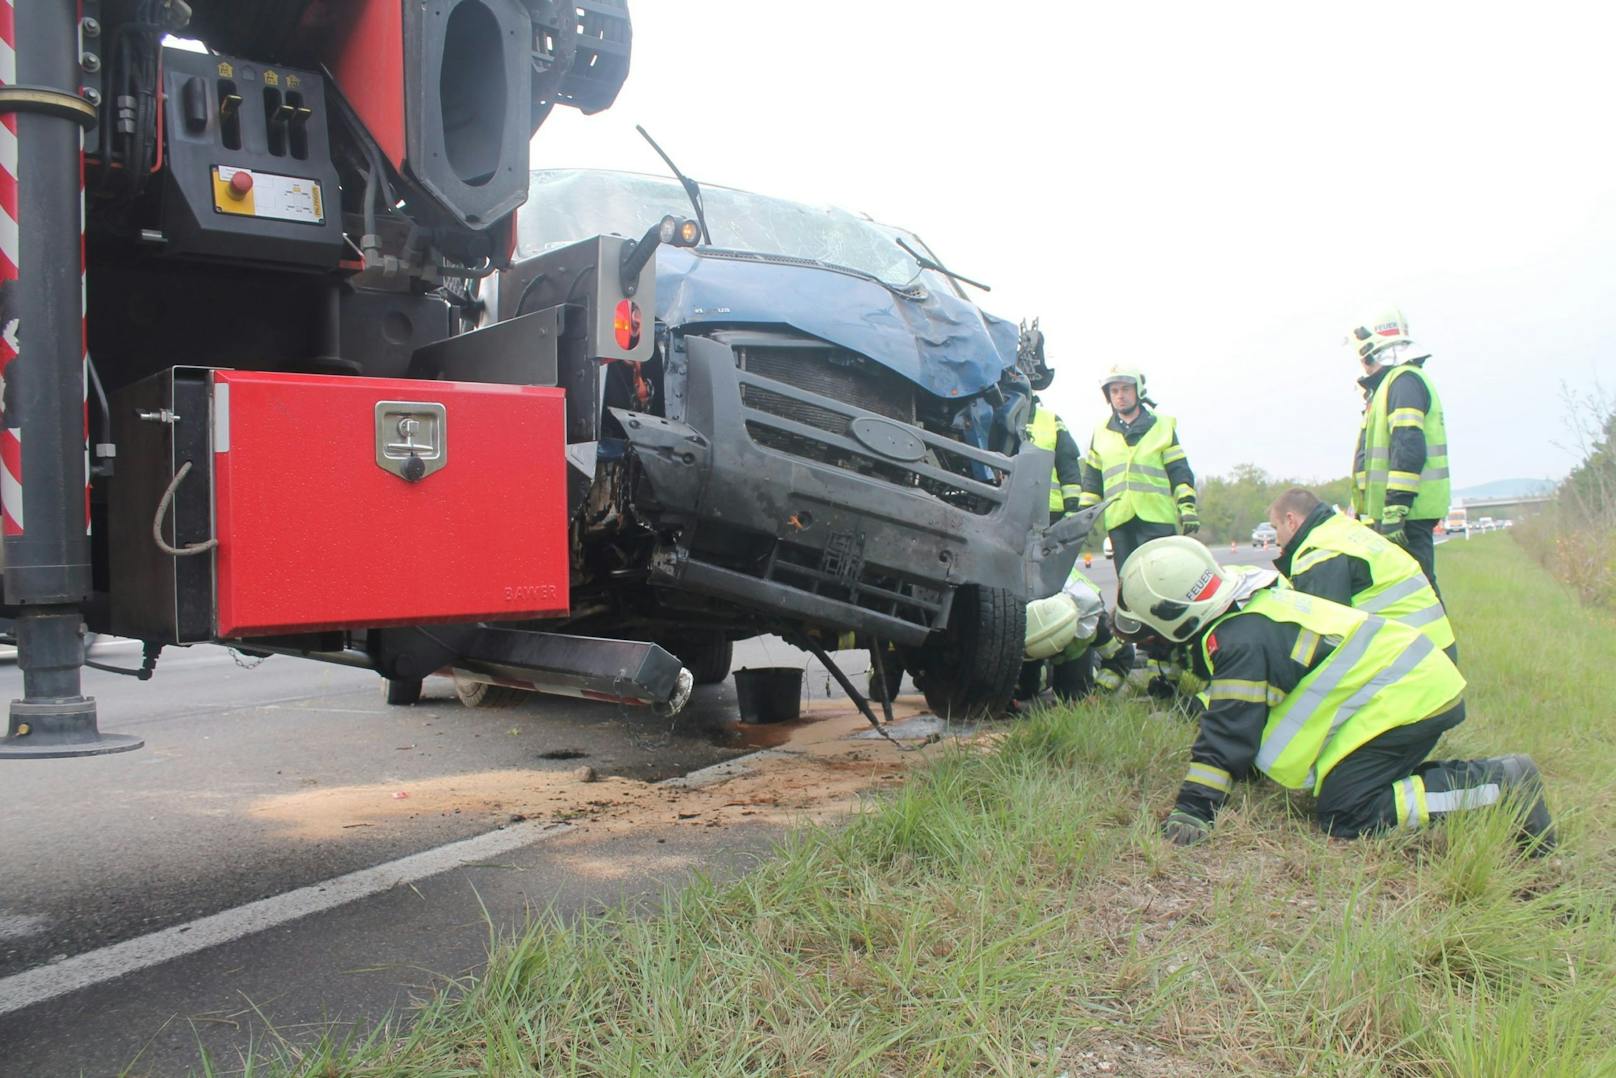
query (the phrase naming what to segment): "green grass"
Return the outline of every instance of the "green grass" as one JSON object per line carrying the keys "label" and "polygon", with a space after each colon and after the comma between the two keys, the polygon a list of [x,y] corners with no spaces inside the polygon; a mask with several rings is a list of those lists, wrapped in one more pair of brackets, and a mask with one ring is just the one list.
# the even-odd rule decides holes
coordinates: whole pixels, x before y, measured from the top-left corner
{"label": "green grass", "polygon": [[566,927],[548,919],[495,946],[486,974],[358,1042],[269,1045],[252,1073],[314,1075],[870,1075],[1247,1074],[1523,1076],[1616,1074],[1616,846],[1606,826],[1616,785],[1610,701],[1616,697],[1616,626],[1584,610],[1501,535],[1443,547],[1438,559],[1469,682],[1470,717],[1437,751],[1460,756],[1527,750],[1541,761],[1561,827],[1563,852],[1540,863],[1516,858],[1503,813],[1473,813],[1423,837],[1339,843],[1313,829],[1307,802],[1259,782],[1240,786],[1209,844],[1186,851],[1164,846],[1155,830],[1181,775],[1192,728],[1139,702],[1049,711],[1017,724],[995,752],[948,750],[842,828],[801,830],[768,865],[733,883],[696,882],[651,916],[622,909]]}

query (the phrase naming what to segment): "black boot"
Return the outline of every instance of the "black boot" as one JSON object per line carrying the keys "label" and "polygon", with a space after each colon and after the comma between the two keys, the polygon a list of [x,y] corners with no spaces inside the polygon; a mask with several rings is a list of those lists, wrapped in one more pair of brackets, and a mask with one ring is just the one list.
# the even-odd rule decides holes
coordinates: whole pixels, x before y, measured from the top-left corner
{"label": "black boot", "polygon": [[1077,659],[1054,663],[1052,667],[1052,689],[1057,699],[1064,701],[1078,700],[1094,692],[1095,684],[1094,670],[1096,656],[1091,648]]}
{"label": "black boot", "polygon": [[1542,789],[1541,775],[1531,756],[1523,754],[1513,754],[1482,761],[1497,778],[1502,789],[1518,796],[1523,812],[1520,822],[1519,841],[1530,857],[1541,857],[1551,852],[1557,847],[1557,837]]}
{"label": "black boot", "polygon": [[1043,689],[1043,671],[1046,664],[1045,660],[1023,662],[1013,699],[1020,701],[1035,701]]}

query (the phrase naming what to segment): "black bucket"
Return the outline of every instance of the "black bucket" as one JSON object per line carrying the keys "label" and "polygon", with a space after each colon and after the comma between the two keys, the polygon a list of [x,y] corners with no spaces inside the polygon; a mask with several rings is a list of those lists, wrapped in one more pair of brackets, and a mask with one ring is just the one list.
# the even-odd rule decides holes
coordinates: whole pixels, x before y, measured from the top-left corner
{"label": "black bucket", "polygon": [[742,722],[762,724],[792,721],[800,716],[803,669],[795,667],[767,667],[737,670],[734,674],[740,718]]}

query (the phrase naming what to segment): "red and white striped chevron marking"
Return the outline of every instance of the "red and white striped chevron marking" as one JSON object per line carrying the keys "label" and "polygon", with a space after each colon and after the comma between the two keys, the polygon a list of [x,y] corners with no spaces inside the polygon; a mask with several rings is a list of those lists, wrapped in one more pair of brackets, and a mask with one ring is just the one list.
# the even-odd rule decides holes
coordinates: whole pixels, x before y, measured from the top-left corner
{"label": "red and white striped chevron marking", "polygon": [[[0,287],[19,278],[20,245],[17,169],[17,127],[15,113],[0,114]],[[0,532],[7,536],[23,534],[22,463],[21,428],[10,426],[7,415],[7,425],[0,429]],[[15,57],[14,0],[0,0],[0,85],[15,85]],[[0,392],[8,369],[18,352],[17,330],[20,312],[13,306],[4,325],[0,325]]]}
{"label": "red and white striped chevron marking", "polygon": [[[84,522],[86,535],[91,534],[91,467],[88,410],[88,370],[89,364],[87,326],[87,259],[86,240],[87,218],[84,141],[84,130],[81,126],[78,130],[79,138],[79,218],[80,230],[79,245],[80,267],[81,345],[81,424],[84,466]],[[82,22],[83,4],[80,0],[78,13]],[[105,437],[111,439],[108,431]]]}

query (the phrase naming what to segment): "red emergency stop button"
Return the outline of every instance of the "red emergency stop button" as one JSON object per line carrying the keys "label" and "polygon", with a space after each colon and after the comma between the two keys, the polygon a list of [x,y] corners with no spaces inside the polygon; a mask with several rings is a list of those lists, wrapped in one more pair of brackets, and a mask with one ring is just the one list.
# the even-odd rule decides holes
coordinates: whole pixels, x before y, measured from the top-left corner
{"label": "red emergency stop button", "polygon": [[238,170],[231,177],[228,184],[230,197],[237,200],[243,200],[253,188],[254,181],[251,173],[244,170]]}

